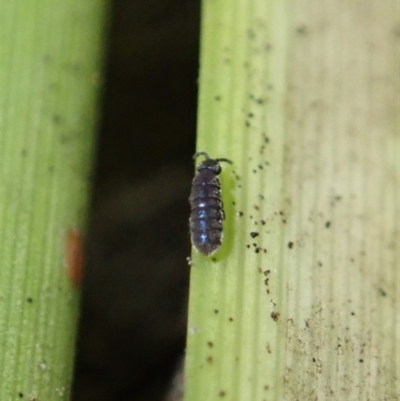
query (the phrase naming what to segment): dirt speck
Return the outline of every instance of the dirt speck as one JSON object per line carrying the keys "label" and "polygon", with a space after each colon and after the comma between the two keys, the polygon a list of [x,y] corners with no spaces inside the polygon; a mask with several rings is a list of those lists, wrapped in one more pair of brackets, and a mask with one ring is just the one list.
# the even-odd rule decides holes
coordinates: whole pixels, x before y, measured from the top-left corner
{"label": "dirt speck", "polygon": [[307,35],[309,32],[309,31],[308,27],[304,24],[301,24],[297,26],[296,31],[299,34],[297,35],[303,36]]}
{"label": "dirt speck", "polygon": [[276,322],[278,321],[280,314],[277,312],[271,312],[271,315],[270,315],[272,319]]}

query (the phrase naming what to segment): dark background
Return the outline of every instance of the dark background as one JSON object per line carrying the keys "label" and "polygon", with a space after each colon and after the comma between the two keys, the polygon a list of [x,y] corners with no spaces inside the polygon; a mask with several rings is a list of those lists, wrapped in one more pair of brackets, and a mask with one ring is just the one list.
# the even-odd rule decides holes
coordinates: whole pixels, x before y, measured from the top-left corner
{"label": "dark background", "polygon": [[102,116],[98,146],[90,224],[86,248],[86,260],[81,320],[72,401],[119,401],[132,400],[147,401],[164,400],[172,378],[178,369],[184,350],[189,269],[185,260],[190,253],[188,230],[189,207],[187,202],[193,170],[192,156],[194,152],[196,115],[200,6],[197,0],[113,0],[111,10],[105,76],[105,87],[102,97]]}

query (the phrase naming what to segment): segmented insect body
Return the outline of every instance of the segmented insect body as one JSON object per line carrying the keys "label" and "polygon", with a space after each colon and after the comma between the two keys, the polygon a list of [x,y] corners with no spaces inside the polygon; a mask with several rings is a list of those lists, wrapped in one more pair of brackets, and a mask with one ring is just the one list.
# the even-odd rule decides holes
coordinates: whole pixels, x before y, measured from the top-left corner
{"label": "segmented insect body", "polygon": [[218,176],[221,172],[221,166],[219,162],[225,162],[232,163],[230,160],[222,158],[216,159],[211,159],[206,152],[199,152],[194,155],[194,159],[201,155],[207,158],[200,163],[196,170],[198,171],[193,180],[191,192],[189,199],[191,207],[191,213],[189,222],[192,244],[198,251],[206,255],[210,255],[216,252],[222,243],[223,235],[223,226],[222,222],[224,218],[223,204],[221,198],[220,180]]}

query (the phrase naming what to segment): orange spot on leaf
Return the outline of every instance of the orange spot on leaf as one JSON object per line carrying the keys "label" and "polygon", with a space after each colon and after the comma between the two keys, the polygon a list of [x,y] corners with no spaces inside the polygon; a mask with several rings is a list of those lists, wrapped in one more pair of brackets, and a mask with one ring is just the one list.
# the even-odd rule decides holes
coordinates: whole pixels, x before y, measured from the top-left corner
{"label": "orange spot on leaf", "polygon": [[78,286],[81,284],[83,276],[84,256],[84,245],[83,236],[78,229],[72,229],[67,233],[66,244],[66,264],[67,272],[68,276],[72,283]]}

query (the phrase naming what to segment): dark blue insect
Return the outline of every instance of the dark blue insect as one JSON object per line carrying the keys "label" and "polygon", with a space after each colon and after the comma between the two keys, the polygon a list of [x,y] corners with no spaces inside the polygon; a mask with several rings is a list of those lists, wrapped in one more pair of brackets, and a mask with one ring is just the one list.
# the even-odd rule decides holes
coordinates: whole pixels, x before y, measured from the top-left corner
{"label": "dark blue insect", "polygon": [[197,173],[193,180],[191,192],[189,199],[191,207],[191,213],[189,222],[192,244],[198,251],[205,255],[210,255],[216,252],[222,243],[223,235],[223,226],[222,222],[224,218],[223,204],[221,198],[220,181],[218,177],[222,170],[219,162],[224,162],[233,163],[229,160],[224,158],[212,159],[204,152],[198,152],[192,157],[195,159],[199,156],[204,156],[205,160],[200,163],[197,168]]}

